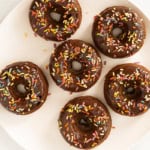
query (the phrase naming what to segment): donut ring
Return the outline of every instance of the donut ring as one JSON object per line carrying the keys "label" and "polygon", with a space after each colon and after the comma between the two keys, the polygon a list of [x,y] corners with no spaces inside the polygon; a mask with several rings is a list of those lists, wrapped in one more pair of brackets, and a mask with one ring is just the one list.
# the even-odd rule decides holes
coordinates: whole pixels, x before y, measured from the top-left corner
{"label": "donut ring", "polygon": [[[3,106],[10,111],[19,115],[24,115],[29,114],[35,111],[41,107],[45,101],[48,94],[48,83],[43,73],[40,68],[36,65],[30,62],[18,62],[12,64],[8,66],[3,70],[2,71],[0,75],[0,101]],[[24,87],[24,91],[19,91],[18,86],[19,85],[23,85]]]}
{"label": "donut ring", "polygon": [[[51,57],[50,62],[49,69],[50,67],[50,73],[53,79],[56,83],[59,86],[65,90],[73,92],[77,92],[84,91],[88,89],[94,85],[99,78],[101,73],[102,65],[101,59],[100,56],[96,50],[90,44],[80,40],[68,40],[63,43],[57,47]],[[81,64],[81,69],[77,70],[75,70],[72,66],[72,64],[75,60]]]}
{"label": "donut ring", "polygon": [[[103,11],[97,16],[96,15],[95,20],[93,26],[93,34],[92,32],[93,39],[98,49],[104,54],[110,57],[115,58],[121,58],[128,57],[136,53],[143,46],[144,40],[146,36],[145,27],[143,19],[133,10],[127,7],[121,6],[115,6],[107,8]],[[116,31],[117,29],[118,34],[114,34],[115,29]]]}
{"label": "donut ring", "polygon": [[144,67],[140,65],[134,64],[122,64],[124,65],[119,65],[113,68],[106,76],[104,87],[104,92],[105,98],[109,106],[116,112],[123,115],[132,116],[136,116],[144,113],[149,110],[150,104],[150,71],[148,70]]}
{"label": "donut ring", "polygon": [[83,96],[74,99],[68,102],[62,110],[58,121],[60,130],[61,133],[64,138],[69,144],[81,149],[90,149],[95,147],[103,142],[108,136],[111,130],[112,124],[111,117],[106,107],[96,98],[89,96]]}
{"label": "donut ring", "polygon": [[[70,37],[79,27],[81,22],[82,16],[82,14],[80,6],[78,2],[78,0],[62,0],[64,1],[58,0],[34,0],[31,6],[29,16],[30,21],[33,31],[40,36],[47,40],[59,41],[63,41]],[[60,19],[58,20],[54,19],[51,14],[53,13],[56,13],[60,15]]]}

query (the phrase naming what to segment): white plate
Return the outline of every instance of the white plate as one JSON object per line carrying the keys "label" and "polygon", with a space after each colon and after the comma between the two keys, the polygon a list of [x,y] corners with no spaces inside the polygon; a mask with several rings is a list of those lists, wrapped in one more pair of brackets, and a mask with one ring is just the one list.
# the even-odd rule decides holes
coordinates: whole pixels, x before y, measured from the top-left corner
{"label": "white plate", "polygon": [[[150,68],[149,57],[150,53],[149,49],[150,45],[149,41],[150,37],[150,23],[146,16],[141,13],[145,21],[147,37],[145,41],[144,45],[140,51],[133,56],[129,58],[117,60],[115,59],[111,59],[103,55],[102,56],[103,61],[107,61],[107,65],[103,69],[100,79],[92,88],[87,91],[79,93],[74,93],[71,95],[70,93],[63,90],[57,86],[55,84],[50,77],[49,72],[45,67],[49,62],[50,55],[54,48],[53,46],[55,42],[46,41],[39,37],[35,37],[30,26],[28,16],[31,0],[23,0],[18,6],[4,21],[1,25],[0,32],[0,69],[4,68],[6,65],[16,61],[32,61],[37,64],[42,68],[46,75],[50,86],[49,91],[52,95],[48,97],[46,102],[39,110],[32,114],[27,116],[17,116],[9,112],[0,105],[0,124],[7,133],[20,145],[25,149],[30,150],[74,150],[75,148],[67,144],[60,134],[57,124],[57,120],[61,109],[69,100],[75,97],[83,95],[91,95],[99,98],[106,104],[103,94],[103,83],[105,75],[112,67],[116,65],[121,63],[134,62],[139,62],[148,68]],[[133,118],[126,117],[119,115],[114,112],[108,107],[110,111],[112,116],[113,124],[116,128],[112,130],[110,135],[108,139],[101,145],[95,148],[95,150],[121,150],[127,150],[132,144],[138,140],[150,130],[150,111],[141,116]],[[71,38],[76,38],[84,40],[93,44],[91,35],[92,25],[94,16],[107,7],[115,5],[123,5],[128,6],[135,9],[140,12],[141,11],[132,4],[126,0],[105,0],[101,1],[95,0],[79,0],[82,8],[83,13],[83,17],[81,25],[77,32]]]}

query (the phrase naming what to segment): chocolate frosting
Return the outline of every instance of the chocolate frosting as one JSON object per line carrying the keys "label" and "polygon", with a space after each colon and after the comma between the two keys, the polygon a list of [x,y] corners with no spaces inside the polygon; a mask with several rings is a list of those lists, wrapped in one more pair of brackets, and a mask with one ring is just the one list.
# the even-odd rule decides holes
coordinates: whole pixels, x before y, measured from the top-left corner
{"label": "chocolate frosting", "polygon": [[[29,16],[30,21],[33,31],[40,36],[47,40],[59,41],[63,41],[70,37],[78,28],[80,25],[82,17],[82,14],[80,6],[78,2],[78,0],[65,0],[61,1],[55,0],[34,0],[31,6]],[[52,18],[50,14],[52,13],[56,13],[60,15],[60,20],[57,21]]]}
{"label": "chocolate frosting", "polygon": [[[115,58],[121,58],[130,56],[137,52],[142,46],[144,42],[145,37],[146,37],[144,21],[143,20],[137,12],[127,7],[121,6],[114,6],[108,8],[103,11],[98,15],[95,18],[93,26],[93,34],[92,32],[94,42],[101,52],[110,57]],[[120,33],[116,38],[113,34],[113,30],[115,29],[117,28],[121,29],[122,33]]]}
{"label": "chocolate frosting", "polygon": [[104,87],[104,94],[107,102],[112,109],[118,113],[123,115],[132,116],[136,116],[142,114],[148,110],[150,106],[150,71],[144,67],[140,65],[136,64],[122,64],[124,65],[119,65],[113,68],[106,76]]}
{"label": "chocolate frosting", "polygon": [[63,109],[62,110],[58,121],[60,130],[62,135],[64,138],[69,144],[81,149],[90,149],[95,147],[103,142],[108,136],[110,132],[111,128],[111,117],[106,107],[96,98],[89,96],[83,96],[81,97],[75,98],[67,103]]}
{"label": "chocolate frosting", "polygon": [[[3,106],[10,111],[17,114],[22,115],[28,114],[33,112],[43,105],[45,101],[48,94],[48,83],[43,73],[39,67],[31,62],[18,62],[12,64],[8,66],[3,70],[2,71],[0,75],[0,101]],[[24,85],[25,91],[26,92],[22,92],[17,89],[17,86],[21,84],[21,85]]]}
{"label": "chocolate frosting", "polygon": [[[102,64],[100,56],[94,47],[88,43],[85,42],[80,40],[68,40],[57,47],[51,57],[50,62],[49,69],[50,67],[50,73],[53,79],[56,83],[59,86],[65,90],[67,90],[73,92],[78,92],[86,90],[93,86],[99,78],[101,72],[102,66]],[[80,65],[82,66],[80,70],[75,70],[72,66],[72,61],[76,61],[82,64]]]}

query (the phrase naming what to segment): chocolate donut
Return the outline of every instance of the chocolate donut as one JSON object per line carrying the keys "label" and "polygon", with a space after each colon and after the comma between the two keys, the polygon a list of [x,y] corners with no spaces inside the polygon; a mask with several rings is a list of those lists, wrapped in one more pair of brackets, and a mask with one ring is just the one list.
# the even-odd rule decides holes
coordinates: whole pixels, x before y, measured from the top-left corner
{"label": "chocolate donut", "polygon": [[[24,115],[29,114],[35,111],[42,106],[45,101],[48,94],[48,83],[43,73],[39,67],[31,62],[18,62],[12,64],[8,66],[3,70],[2,71],[0,75],[0,101],[3,106],[10,111],[19,115]],[[19,86],[23,86],[23,90],[19,89]]]}
{"label": "chocolate donut", "polygon": [[62,109],[58,122],[60,130],[61,133],[64,138],[69,144],[81,149],[90,149],[95,147],[103,142],[108,136],[111,130],[112,124],[111,117],[106,107],[96,98],[89,96],[83,96],[74,99],[67,103],[63,109]]}
{"label": "chocolate donut", "polygon": [[47,40],[59,41],[63,41],[70,37],[79,27],[81,22],[82,16],[82,14],[80,6],[77,0],[34,0],[31,6],[29,16],[30,21],[33,31],[40,36]]}
{"label": "chocolate donut", "polygon": [[[96,50],[90,44],[80,40],[68,40],[63,43],[57,47],[51,57],[50,62],[49,69],[50,67],[50,73],[53,79],[56,83],[59,86],[65,90],[73,92],[77,92],[84,91],[88,89],[95,84],[98,79],[99,79],[102,67],[101,59],[100,56]],[[82,68],[74,68],[73,65],[74,61],[80,64]]]}
{"label": "chocolate donut", "polygon": [[138,51],[143,46],[144,40],[146,36],[144,21],[143,20],[137,12],[127,7],[121,6],[114,6],[108,8],[103,11],[97,16],[96,15],[95,20],[93,26],[93,31],[92,33],[93,39],[96,45],[102,53],[110,57],[115,58],[121,58],[128,57],[132,55]]}
{"label": "chocolate donut", "polygon": [[112,109],[116,112],[123,115],[132,116],[136,116],[142,114],[148,110],[150,106],[150,71],[144,67],[140,65],[136,64],[122,64],[124,65],[119,65],[113,68],[106,76],[104,87],[104,94],[107,102]]}

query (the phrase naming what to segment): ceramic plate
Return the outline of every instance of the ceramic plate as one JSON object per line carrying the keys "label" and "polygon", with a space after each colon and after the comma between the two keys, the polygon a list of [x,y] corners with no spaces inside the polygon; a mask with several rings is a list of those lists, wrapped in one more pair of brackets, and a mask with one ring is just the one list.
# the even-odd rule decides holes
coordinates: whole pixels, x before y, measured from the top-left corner
{"label": "ceramic plate", "polygon": [[[77,93],[73,93],[67,92],[58,87],[52,80],[46,67],[49,62],[50,56],[54,49],[54,44],[60,44],[55,42],[50,41],[46,41],[39,37],[35,37],[30,25],[28,16],[29,10],[32,0],[23,0],[8,16],[1,25],[0,30],[0,69],[4,68],[7,65],[17,61],[31,61],[39,65],[43,70],[46,75],[49,82],[49,93],[51,93],[42,107],[36,112],[26,116],[18,116],[11,113],[6,110],[0,105],[0,124],[7,133],[20,145],[25,149],[30,150],[74,150],[75,148],[67,144],[63,138],[60,133],[57,125],[57,121],[61,108],[71,99],[78,96],[89,95],[99,98],[102,102],[106,104],[103,94],[103,86],[104,78],[107,72],[113,67],[118,64],[126,63],[131,62],[136,62],[140,63],[150,69],[149,57],[150,53],[149,49],[150,45],[149,39],[150,41],[150,22],[148,18],[135,6],[130,2],[126,0],[105,0],[101,1],[95,0],[79,0],[82,8],[83,16],[82,22],[80,27],[77,31],[71,38],[73,39],[75,38],[84,40],[93,44],[92,37],[91,38],[92,25],[95,14],[96,15],[107,7],[117,5],[122,5],[130,7],[136,10],[143,16],[146,26],[146,30],[147,36],[144,45],[140,51],[133,56],[129,58],[123,59],[112,59],[105,56],[101,54],[103,61],[107,63],[103,68],[102,74],[100,78],[94,86],[88,90],[84,92]],[[134,143],[138,140],[150,130],[150,111],[141,116],[133,118],[126,117],[119,115],[114,112],[108,107],[110,111],[112,117],[113,123],[114,128],[112,128],[111,134],[105,142],[99,146],[94,149],[97,150],[121,150],[119,149],[126,150]]]}

